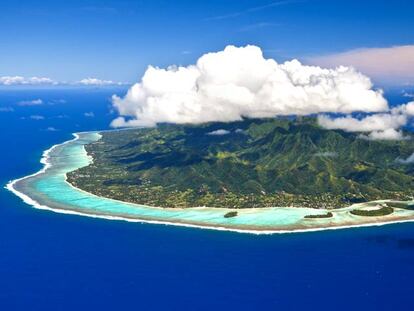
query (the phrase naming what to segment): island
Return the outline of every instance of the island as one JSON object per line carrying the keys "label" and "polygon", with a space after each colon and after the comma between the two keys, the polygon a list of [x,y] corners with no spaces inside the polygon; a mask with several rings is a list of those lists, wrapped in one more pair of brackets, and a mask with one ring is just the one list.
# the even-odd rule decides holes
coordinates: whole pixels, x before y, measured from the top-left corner
{"label": "island", "polygon": [[87,153],[94,160],[91,164],[67,174],[67,181],[76,187],[99,196],[133,203],[159,207],[182,208],[203,206],[226,208],[259,208],[277,206],[324,208],[339,208],[358,203],[383,199],[408,200],[413,197],[414,181],[413,166],[398,162],[398,157],[407,157],[414,152],[414,140],[391,141],[362,139],[358,134],[320,128],[315,118],[278,118],[256,120],[248,119],[238,122],[195,125],[180,125],[162,124],[155,128],[133,129],[118,131],[102,132],[99,140],[85,146]]}
{"label": "island", "polygon": [[393,208],[385,204],[381,205],[367,206],[363,208],[359,209],[355,209],[351,211],[349,212],[354,215],[368,217],[383,216],[391,214],[395,211],[394,210]]}
{"label": "island", "polygon": [[227,212],[224,216],[226,218],[230,218],[235,217],[239,214],[238,213],[237,211],[229,211],[231,212]]}
{"label": "island", "polygon": [[328,213],[320,214],[315,214],[307,215],[303,218],[310,219],[316,219],[325,218],[329,218],[333,217],[333,213],[331,212],[326,212]]}
{"label": "island", "polygon": [[286,233],[369,226],[414,221],[413,180],[414,164],[400,159],[407,159],[414,151],[413,139],[394,141],[368,140],[358,134],[321,128],[314,118],[287,118],[249,119],[228,123],[212,123],[197,125],[181,125],[161,124],[157,127],[75,133],[75,138],[54,146],[44,152],[41,161],[45,166],[38,172],[9,182],[6,187],[27,203],[36,208],[60,213],[134,222],[170,225],[258,234]]}

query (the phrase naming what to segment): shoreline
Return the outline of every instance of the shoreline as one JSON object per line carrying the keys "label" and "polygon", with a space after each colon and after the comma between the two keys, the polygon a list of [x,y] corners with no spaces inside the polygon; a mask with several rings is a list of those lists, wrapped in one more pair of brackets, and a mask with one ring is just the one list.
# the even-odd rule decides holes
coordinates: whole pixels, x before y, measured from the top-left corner
{"label": "shoreline", "polygon": [[[94,133],[92,132],[71,133],[75,138],[59,144],[54,145],[42,153],[42,157],[40,161],[44,166],[39,171],[29,175],[9,181],[4,188],[16,195],[25,203],[37,209],[51,211],[57,213],[75,215],[94,218],[142,223],[169,225],[175,226],[223,231],[261,235],[292,233],[299,233],[354,228],[378,226],[401,223],[414,222],[414,218],[409,218],[401,216],[396,216],[397,219],[385,221],[376,220],[372,218],[370,222],[354,224],[335,225],[324,226],[309,228],[274,229],[263,227],[263,229],[257,228],[246,228],[234,226],[208,225],[203,223],[174,221],[169,221],[136,217],[121,215],[113,215],[94,213],[72,209],[57,208],[44,205],[31,198],[30,196],[16,189],[15,184],[20,181],[46,172],[52,165],[49,161],[51,152],[57,147],[79,140],[82,133]],[[67,182],[65,173],[65,182],[77,191],[81,191],[89,195],[102,199],[109,200],[138,207],[138,205],[133,203],[97,196],[93,194],[77,188]],[[165,208],[146,206],[142,205],[147,208],[160,209]],[[206,207],[197,207],[201,209]]]}

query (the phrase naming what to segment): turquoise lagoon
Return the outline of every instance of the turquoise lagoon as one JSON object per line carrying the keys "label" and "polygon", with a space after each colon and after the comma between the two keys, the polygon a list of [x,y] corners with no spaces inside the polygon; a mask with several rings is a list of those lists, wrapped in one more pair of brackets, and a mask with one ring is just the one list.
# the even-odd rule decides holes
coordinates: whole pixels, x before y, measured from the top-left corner
{"label": "turquoise lagoon", "polygon": [[97,132],[84,132],[76,134],[74,139],[53,147],[45,152],[41,161],[46,165],[42,170],[35,174],[10,182],[6,187],[19,196],[26,202],[38,208],[53,210],[57,212],[77,214],[94,217],[142,222],[147,222],[168,224],[255,233],[278,233],[300,231],[310,231],[358,226],[377,225],[381,224],[414,220],[414,211],[405,209],[396,209],[392,215],[377,217],[364,217],[352,215],[349,211],[355,208],[362,208],[364,204],[354,205],[347,208],[332,210],[333,218],[305,219],[306,215],[327,213],[327,210],[320,209],[280,207],[238,210],[238,216],[231,218],[223,217],[230,209],[202,207],[182,209],[174,208],[159,208],[127,203],[97,196],[75,188],[66,182],[66,173],[87,165],[92,161],[85,151],[84,145],[99,139],[101,135]]}

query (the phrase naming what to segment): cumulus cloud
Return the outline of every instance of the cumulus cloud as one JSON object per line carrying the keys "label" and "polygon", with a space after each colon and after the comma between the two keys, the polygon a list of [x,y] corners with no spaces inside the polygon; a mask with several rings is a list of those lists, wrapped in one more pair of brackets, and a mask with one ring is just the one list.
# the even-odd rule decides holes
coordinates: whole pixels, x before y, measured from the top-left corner
{"label": "cumulus cloud", "polygon": [[[193,124],[216,121],[228,122],[239,120],[245,117],[257,118],[292,115],[303,115],[318,114],[319,125],[329,129],[338,129],[350,132],[358,132],[361,138],[372,139],[404,139],[402,129],[414,115],[414,101],[390,109],[382,91],[374,89],[369,78],[351,67],[340,66],[334,69],[328,69],[315,66],[306,66],[295,60],[279,64],[275,60],[264,58],[261,49],[255,46],[238,47],[228,46],[222,51],[205,54],[198,59],[195,65],[161,68],[149,66],[141,80],[130,88],[124,98],[113,95],[113,105],[120,116],[111,122],[112,127],[151,126],[164,122],[182,124],[189,123]],[[362,117],[353,117],[353,112],[361,112]],[[331,117],[338,113],[341,117]]]}
{"label": "cumulus cloud", "polygon": [[43,100],[41,99],[36,99],[32,100],[29,100],[21,101],[17,104],[20,106],[32,106],[41,105],[43,104]]}
{"label": "cumulus cloud", "polygon": [[309,60],[312,64],[329,67],[342,65],[349,66],[353,66],[364,73],[381,81],[394,84],[414,84],[414,45],[406,45],[402,46],[397,46],[382,48],[369,48],[359,49],[323,56],[314,57]]}
{"label": "cumulus cloud", "polygon": [[94,117],[95,116],[94,112],[85,112],[84,115],[86,117]]}
{"label": "cumulus cloud", "polygon": [[318,121],[320,125],[328,129],[340,129],[349,132],[364,132],[383,131],[389,129],[397,129],[403,126],[407,123],[407,116],[403,114],[388,114],[384,113],[382,114],[378,114],[370,115],[360,119],[350,116],[334,118],[324,115],[318,116]]}
{"label": "cumulus cloud", "polygon": [[170,66],[165,69],[149,66],[141,80],[130,88],[125,97],[113,96],[113,105],[121,116],[111,122],[113,127],[137,126],[153,126],[160,122],[181,123],[201,123],[213,121],[231,121],[240,120],[244,117],[258,118],[285,115],[304,115],[329,112],[342,113],[350,113],[355,111],[380,112],[389,110],[388,103],[384,98],[381,90],[374,90],[370,79],[352,68],[342,66],[335,69],[327,69],[316,66],[306,66],[295,60],[279,64],[273,59],[264,58],[261,49],[255,46],[247,46],[243,47],[227,46],[223,51],[208,53],[200,57],[196,64],[184,67]]}
{"label": "cumulus cloud", "polygon": [[359,135],[360,138],[371,140],[400,140],[407,139],[407,138],[403,136],[403,134],[401,130],[397,130],[392,128],[389,128],[384,130],[374,131],[372,132],[367,135],[362,135],[364,134]]}
{"label": "cumulus cloud", "polygon": [[12,76],[0,76],[0,86],[27,85],[40,86],[38,85],[67,86],[79,85],[86,86],[96,86],[127,85],[127,83],[122,82],[118,82],[110,80],[104,80],[96,78],[90,77],[75,82],[71,81],[70,82],[64,81],[57,81],[50,78],[44,77],[34,77]]}
{"label": "cumulus cloud", "polygon": [[364,134],[358,136],[361,138],[379,140],[397,140],[404,139],[403,132],[399,129],[405,126],[414,115],[414,101],[397,106],[384,113],[378,113],[365,116],[361,118],[357,118],[350,115],[339,117],[331,117],[327,115],[318,115],[318,121],[321,126],[330,129],[338,129],[350,132],[370,132],[368,135]]}
{"label": "cumulus cloud", "polygon": [[321,126],[330,129],[338,129],[350,132],[369,132],[369,134],[363,134],[359,135],[360,138],[378,140],[400,140],[405,138],[400,128],[406,126],[410,117],[414,116],[414,102],[410,102],[396,107],[385,113],[378,113],[365,116],[362,118],[357,118],[349,115],[335,118],[325,115],[318,115],[318,121]]}
{"label": "cumulus cloud", "polygon": [[45,118],[44,116],[40,115],[32,115],[31,114],[30,119],[35,120],[44,120]]}
{"label": "cumulus cloud", "polygon": [[212,131],[208,133],[207,134],[207,135],[220,136],[230,134],[230,131],[222,129],[217,129],[219,130]]}
{"label": "cumulus cloud", "polygon": [[88,77],[77,82],[77,84],[88,86],[101,86],[118,85],[122,85],[126,83],[119,82],[115,82],[111,80],[100,80],[102,79]]}
{"label": "cumulus cloud", "polygon": [[392,114],[399,114],[397,113],[403,114],[407,116],[414,116],[414,101],[413,101],[394,107],[391,111]]}
{"label": "cumulus cloud", "polygon": [[396,161],[401,163],[403,164],[407,164],[414,163],[414,153],[412,154],[407,158],[405,159],[398,158]]}
{"label": "cumulus cloud", "polygon": [[1,76],[0,79],[0,85],[4,85],[8,86],[13,85],[53,85],[58,84],[57,82],[49,78],[43,77],[33,77],[13,76]]}

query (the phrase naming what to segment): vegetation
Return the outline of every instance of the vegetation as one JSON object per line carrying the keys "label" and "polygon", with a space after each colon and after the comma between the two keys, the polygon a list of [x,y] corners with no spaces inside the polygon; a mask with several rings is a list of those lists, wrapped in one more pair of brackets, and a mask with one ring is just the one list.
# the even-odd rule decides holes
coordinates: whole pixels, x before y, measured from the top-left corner
{"label": "vegetation", "polygon": [[328,212],[324,214],[315,214],[307,215],[303,218],[310,219],[314,219],[329,218],[333,217],[333,216],[332,212]]}
{"label": "vegetation", "polygon": [[238,212],[236,211],[231,211],[227,213],[223,216],[226,218],[230,218],[234,217],[238,215]]}
{"label": "vegetation", "polygon": [[407,202],[399,202],[389,201],[391,202],[387,202],[387,205],[391,207],[405,209],[414,209],[414,204]]}
{"label": "vegetation", "polygon": [[[406,200],[414,195],[414,164],[403,164],[395,159],[407,157],[414,152],[414,140],[390,141],[377,141],[362,139],[357,134],[320,128],[314,118],[288,119],[289,118],[274,119],[246,120],[228,123],[212,123],[200,125],[177,125],[165,124],[152,128],[104,132],[100,140],[86,146],[87,153],[94,158],[93,164],[69,173],[67,177],[69,182],[82,189],[97,195],[151,206],[172,207],[202,206],[236,208],[280,206],[303,206],[317,208],[340,207],[359,202],[381,199]],[[228,135],[208,135],[219,129],[230,131]]]}
{"label": "vegetation", "polygon": [[394,210],[392,207],[388,206],[382,206],[382,207],[378,209],[368,210],[357,209],[350,211],[351,214],[359,216],[372,216],[370,217],[377,216],[383,216],[387,215],[392,214]]}

